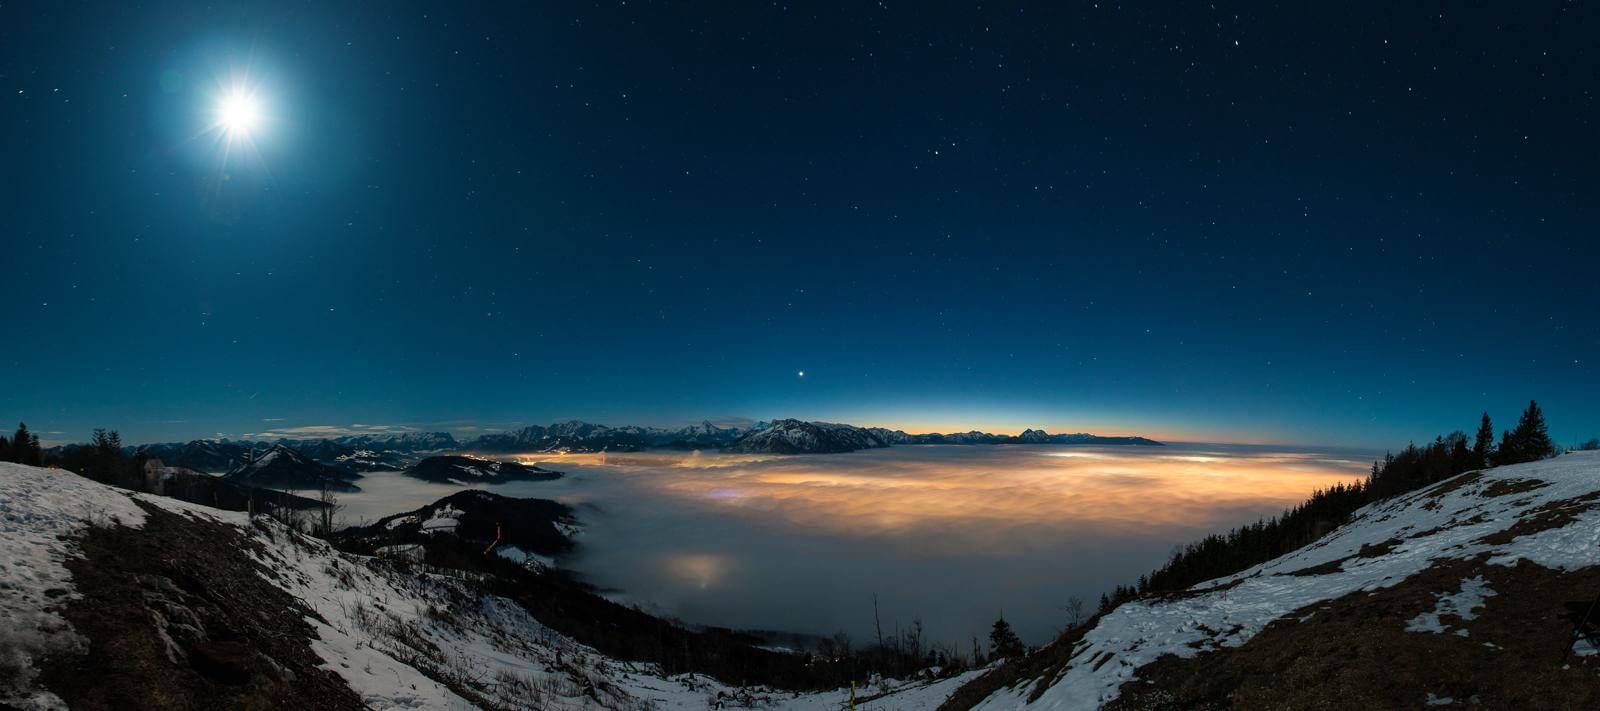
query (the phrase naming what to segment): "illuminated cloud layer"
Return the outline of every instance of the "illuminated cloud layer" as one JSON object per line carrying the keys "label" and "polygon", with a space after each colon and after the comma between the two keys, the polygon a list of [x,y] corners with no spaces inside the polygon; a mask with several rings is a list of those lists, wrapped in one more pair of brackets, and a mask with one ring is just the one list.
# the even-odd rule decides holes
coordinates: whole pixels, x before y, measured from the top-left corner
{"label": "illuminated cloud layer", "polygon": [[[1276,513],[1318,488],[1362,477],[1372,461],[1367,454],[1221,445],[1111,448],[992,446],[898,447],[850,454],[791,457],[664,452],[522,457],[571,474],[563,481],[498,487],[501,494],[558,498],[577,505],[589,526],[580,557],[569,563],[620,598],[694,622],[742,627],[775,627],[810,632],[846,631],[859,638],[869,631],[871,594],[877,592],[887,609],[885,625],[920,617],[937,638],[952,642],[979,633],[1002,610],[1032,642],[1043,642],[1060,622],[1059,606],[1072,594],[1091,599],[1115,584],[1130,582],[1159,564],[1176,544]],[[362,484],[393,512],[406,500],[374,482]],[[374,517],[379,511],[357,503],[353,511]],[[419,500],[443,493],[431,489],[410,495]]]}

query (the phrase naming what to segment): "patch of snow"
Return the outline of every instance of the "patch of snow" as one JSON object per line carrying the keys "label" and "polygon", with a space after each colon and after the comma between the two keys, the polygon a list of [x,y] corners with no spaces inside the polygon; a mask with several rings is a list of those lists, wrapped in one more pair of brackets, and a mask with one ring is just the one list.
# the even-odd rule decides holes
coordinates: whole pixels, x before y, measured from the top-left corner
{"label": "patch of snow", "polygon": [[532,570],[541,571],[556,569],[555,559],[551,556],[543,555],[514,546],[501,544],[495,548],[495,553],[500,556]]}
{"label": "patch of snow", "polygon": [[1600,647],[1586,639],[1579,639],[1574,643],[1572,654],[1575,656],[1585,657],[1600,654]]}
{"label": "patch of snow", "polygon": [[1431,706],[1441,706],[1452,705],[1455,700],[1451,697],[1443,696],[1445,697],[1437,696],[1431,692],[1427,694],[1426,705]]}
{"label": "patch of snow", "polygon": [[397,516],[387,522],[384,527],[388,530],[391,530],[409,524],[417,523],[417,517],[413,515],[407,515],[403,516]]}
{"label": "patch of snow", "polygon": [[[1441,622],[1441,615],[1453,615],[1465,621],[1469,621],[1478,617],[1472,610],[1486,606],[1485,598],[1496,595],[1480,575],[1472,579],[1462,579],[1460,592],[1451,594],[1447,593],[1439,594],[1434,611],[1422,613],[1410,620],[1405,630],[1409,632],[1431,632],[1436,634],[1446,632],[1450,629]],[[1467,630],[1461,629],[1454,631],[1459,636],[1467,636]]]}
{"label": "patch of snow", "polygon": [[458,526],[460,517],[465,513],[451,505],[447,505],[435,510],[431,517],[422,523],[421,528],[424,533],[434,534],[443,533],[454,533]]}

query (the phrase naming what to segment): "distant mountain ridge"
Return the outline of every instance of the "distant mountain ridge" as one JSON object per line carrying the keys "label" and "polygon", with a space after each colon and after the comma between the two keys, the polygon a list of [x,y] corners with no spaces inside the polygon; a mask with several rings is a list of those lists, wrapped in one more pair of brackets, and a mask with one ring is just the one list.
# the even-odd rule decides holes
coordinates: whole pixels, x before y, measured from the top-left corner
{"label": "distant mountain ridge", "polygon": [[277,445],[286,446],[316,461],[333,466],[344,466],[354,471],[373,471],[377,465],[365,460],[396,460],[393,469],[403,469],[418,458],[409,455],[421,452],[458,450],[461,444],[448,432],[406,432],[408,433],[351,435],[328,438],[280,438],[276,440],[261,440],[199,439],[186,442],[154,443],[124,448],[129,455],[145,454],[171,465],[203,472],[227,472],[262,455]]}
{"label": "distant mountain ridge", "polygon": [[235,467],[221,478],[226,481],[252,487],[286,490],[318,490],[324,488],[335,491],[348,492],[360,491],[360,487],[352,483],[361,474],[321,463],[286,445],[278,444],[269,449],[259,457]]}
{"label": "distant mountain ridge", "polygon": [[150,444],[128,449],[130,454],[143,453],[174,466],[209,472],[227,472],[278,446],[286,446],[323,465],[355,473],[409,469],[427,454],[469,452],[488,454],[523,452],[633,452],[651,449],[720,449],[733,452],[785,454],[838,453],[902,445],[960,444],[1117,445],[1162,446],[1160,442],[1139,436],[1106,436],[1083,433],[1052,434],[1040,429],[1028,429],[1017,435],[976,432],[911,434],[901,430],[786,418],[742,427],[716,425],[709,420],[679,428],[603,425],[574,420],[543,426],[533,425],[507,432],[489,433],[464,441],[444,432],[356,435],[319,439],[281,439],[274,441],[195,440],[190,442]]}
{"label": "distant mountain ridge", "polygon": [[891,446],[891,442],[879,433],[872,430],[844,424],[783,419],[773,422],[767,427],[750,431],[725,448],[731,452],[786,454],[817,453],[838,453]]}
{"label": "distant mountain ridge", "polygon": [[572,420],[547,426],[528,426],[512,432],[486,434],[463,444],[464,449],[481,452],[635,451],[653,448],[700,449],[724,447],[737,439],[746,432],[736,427],[720,427],[708,421],[677,429],[631,426],[613,427]]}

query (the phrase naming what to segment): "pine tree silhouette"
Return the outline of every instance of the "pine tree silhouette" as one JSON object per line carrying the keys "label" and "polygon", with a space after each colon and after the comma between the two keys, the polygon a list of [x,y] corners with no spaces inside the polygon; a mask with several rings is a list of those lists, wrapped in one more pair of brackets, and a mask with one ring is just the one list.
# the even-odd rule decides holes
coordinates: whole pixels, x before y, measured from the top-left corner
{"label": "pine tree silhouette", "polygon": [[10,460],[17,463],[38,466],[40,462],[40,450],[37,435],[31,434],[25,423],[20,422],[11,442],[12,455]]}
{"label": "pine tree silhouette", "polygon": [[1472,452],[1475,468],[1483,468],[1488,466],[1495,453],[1494,446],[1495,432],[1489,414],[1485,411],[1482,415],[1480,426],[1477,432]]}
{"label": "pine tree silhouette", "polygon": [[1002,615],[994,624],[990,636],[991,651],[995,656],[1011,658],[1023,656],[1026,648]]}
{"label": "pine tree silhouette", "polygon": [[1523,413],[1515,429],[1505,432],[1500,448],[1495,459],[1497,464],[1511,464],[1534,461],[1552,456],[1557,452],[1556,448],[1548,433],[1547,425],[1542,413],[1536,402],[1530,400],[1529,406]]}

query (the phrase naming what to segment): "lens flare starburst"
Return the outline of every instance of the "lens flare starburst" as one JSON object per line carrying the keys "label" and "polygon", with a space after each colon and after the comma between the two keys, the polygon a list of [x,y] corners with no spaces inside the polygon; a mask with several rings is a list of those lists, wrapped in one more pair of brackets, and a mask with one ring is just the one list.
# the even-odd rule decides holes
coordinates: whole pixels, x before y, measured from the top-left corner
{"label": "lens flare starburst", "polygon": [[260,101],[254,94],[242,89],[235,89],[217,102],[215,114],[216,125],[229,141],[246,140],[262,122],[262,109]]}
{"label": "lens flare starburst", "polygon": [[260,166],[261,162],[259,143],[273,126],[274,120],[266,94],[259,82],[241,74],[221,83],[210,96],[204,133],[213,137],[222,169],[226,175],[239,167],[240,161]]}

